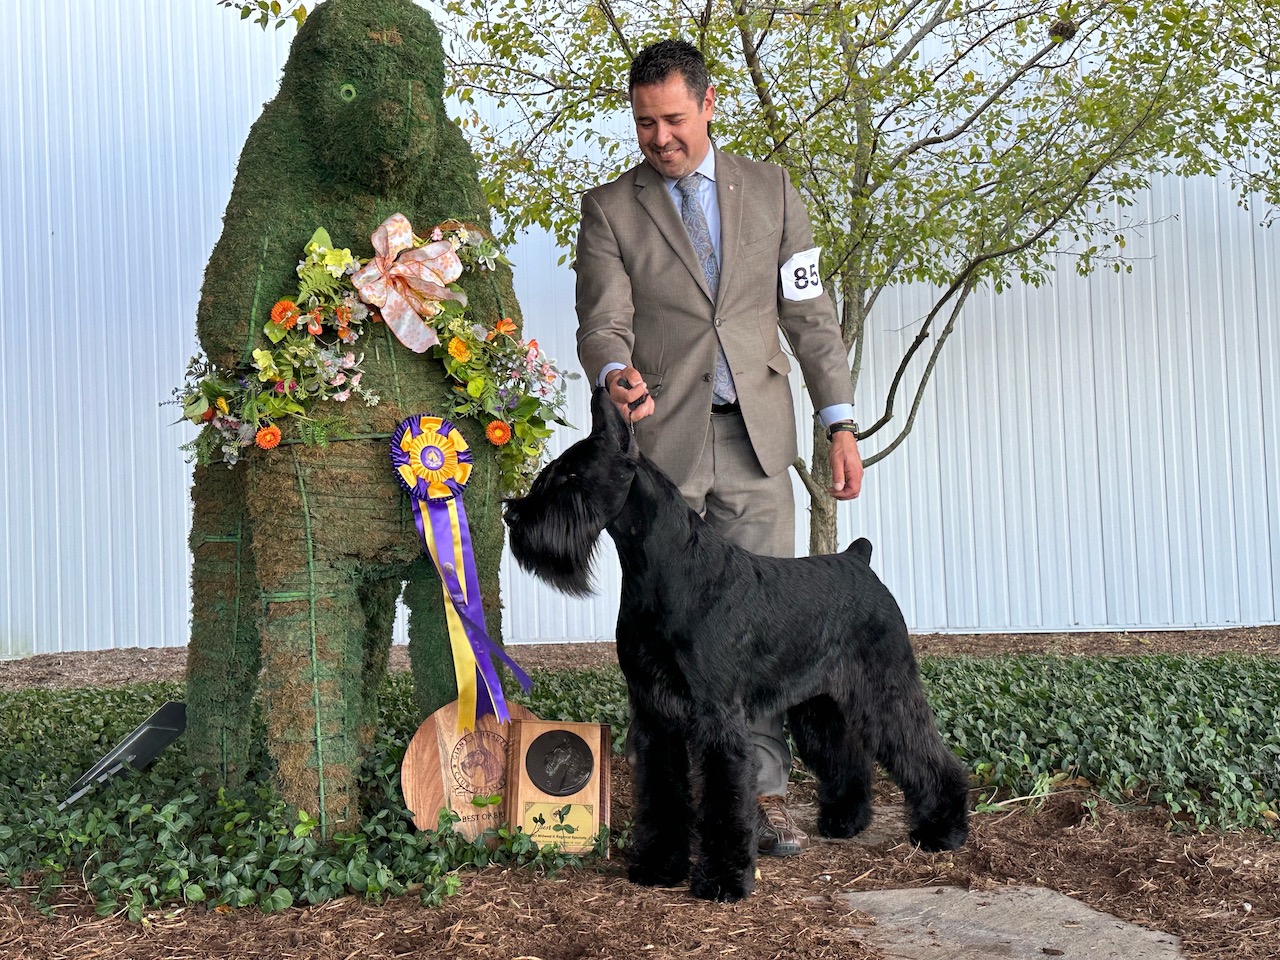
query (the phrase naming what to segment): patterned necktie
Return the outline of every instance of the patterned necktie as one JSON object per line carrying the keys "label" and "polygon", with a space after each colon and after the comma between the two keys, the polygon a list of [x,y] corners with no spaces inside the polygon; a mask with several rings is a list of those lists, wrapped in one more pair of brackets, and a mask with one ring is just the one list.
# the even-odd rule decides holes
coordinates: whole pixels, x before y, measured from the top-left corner
{"label": "patterned necktie", "polygon": [[[708,288],[713,300],[717,297],[720,271],[708,225],[698,198],[698,190],[703,177],[700,173],[694,172],[678,180],[677,187],[681,194],[681,217],[703,271]],[[730,404],[737,401],[736,390],[723,349],[718,343],[713,386],[713,392],[720,401]]]}

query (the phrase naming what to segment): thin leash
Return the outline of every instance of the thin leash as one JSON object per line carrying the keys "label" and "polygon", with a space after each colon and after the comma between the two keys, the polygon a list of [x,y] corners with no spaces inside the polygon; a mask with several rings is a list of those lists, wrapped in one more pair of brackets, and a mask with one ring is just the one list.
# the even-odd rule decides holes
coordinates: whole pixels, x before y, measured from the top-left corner
{"label": "thin leash", "polygon": [[[647,400],[649,399],[650,395],[647,391],[643,396],[627,404],[627,422],[631,435],[634,436],[634,424],[632,415],[634,411]],[[631,389],[631,384],[624,378],[620,377],[617,383],[625,389]]]}

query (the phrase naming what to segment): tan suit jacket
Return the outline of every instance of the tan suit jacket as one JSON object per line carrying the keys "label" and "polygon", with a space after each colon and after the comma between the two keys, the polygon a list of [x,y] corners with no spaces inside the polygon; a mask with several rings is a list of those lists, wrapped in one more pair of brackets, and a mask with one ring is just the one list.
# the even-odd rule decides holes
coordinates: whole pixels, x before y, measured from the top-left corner
{"label": "tan suit jacket", "polygon": [[779,269],[796,253],[813,247],[812,229],[802,200],[781,167],[716,152],[716,184],[721,224],[721,274],[717,301],[713,302],[690,240],[662,176],[645,161],[612,182],[584,194],[575,268],[579,358],[592,382],[609,362],[629,364],[642,373],[655,402],[655,413],[635,424],[640,447],[677,483],[683,482],[698,462],[708,436],[717,337],[729,361],[750,442],[767,476],[783,472],[797,455],[793,399],[787,375],[792,367],[779,333],[786,336],[817,409],[853,400],[848,358],[831,299],[825,291],[814,299],[794,301],[783,297]]}

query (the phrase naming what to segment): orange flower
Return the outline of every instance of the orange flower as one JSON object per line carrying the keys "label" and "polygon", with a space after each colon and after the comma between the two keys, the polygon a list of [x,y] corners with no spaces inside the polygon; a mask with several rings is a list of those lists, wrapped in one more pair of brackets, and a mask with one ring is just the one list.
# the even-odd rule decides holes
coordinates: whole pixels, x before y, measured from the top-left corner
{"label": "orange flower", "polygon": [[497,446],[505,445],[511,439],[512,433],[511,427],[503,421],[491,421],[486,428],[486,437],[493,444]]}
{"label": "orange flower", "polygon": [[281,439],[281,429],[277,426],[272,424],[258,430],[255,437],[255,442],[258,447],[265,450],[269,450],[275,448],[279,443]]}
{"label": "orange flower", "polygon": [[460,362],[465,362],[471,359],[471,353],[467,345],[461,338],[453,337],[450,341],[448,347],[449,354],[456,360]]}
{"label": "orange flower", "polygon": [[271,311],[271,321],[276,324],[282,326],[286,329],[292,329],[296,324],[300,315],[299,309],[295,303],[288,299],[280,299],[273,307]]}
{"label": "orange flower", "polygon": [[352,309],[345,305],[340,305],[334,308],[335,317],[340,326],[349,326],[352,318]]}
{"label": "orange flower", "polygon": [[323,311],[319,308],[315,308],[308,316],[308,332],[312,335],[319,335],[322,331],[322,326],[321,321],[323,317]]}
{"label": "orange flower", "polygon": [[504,334],[508,336],[515,337],[517,333],[517,327],[513,320],[509,318],[503,318],[495,324],[494,334]]}

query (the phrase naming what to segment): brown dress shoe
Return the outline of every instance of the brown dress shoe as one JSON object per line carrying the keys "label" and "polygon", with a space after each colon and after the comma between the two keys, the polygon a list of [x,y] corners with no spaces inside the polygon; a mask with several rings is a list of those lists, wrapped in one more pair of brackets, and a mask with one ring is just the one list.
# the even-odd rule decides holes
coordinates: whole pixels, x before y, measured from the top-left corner
{"label": "brown dress shoe", "polygon": [[759,815],[757,841],[758,854],[770,856],[795,856],[805,851],[809,844],[809,837],[795,824],[785,806],[785,798],[780,796],[765,796],[758,796]]}

